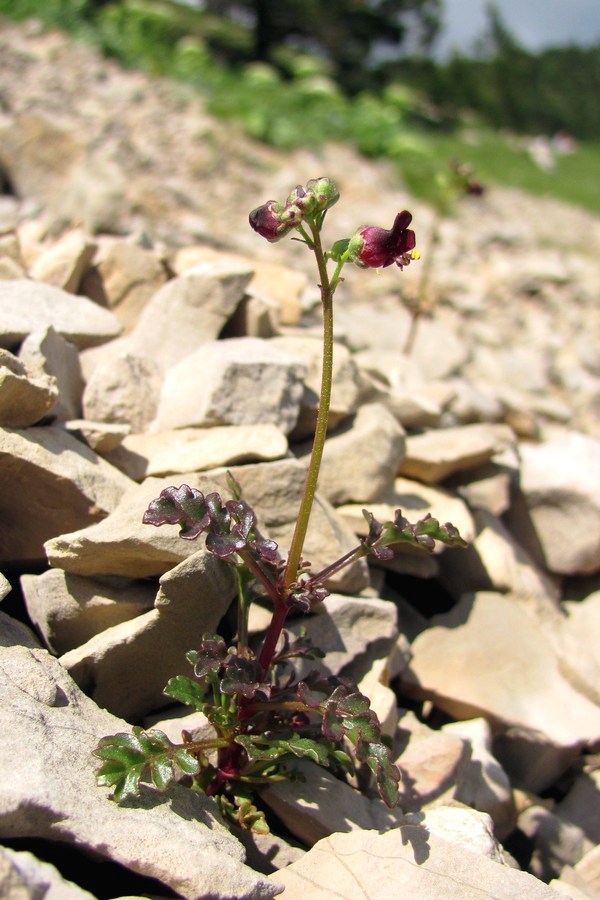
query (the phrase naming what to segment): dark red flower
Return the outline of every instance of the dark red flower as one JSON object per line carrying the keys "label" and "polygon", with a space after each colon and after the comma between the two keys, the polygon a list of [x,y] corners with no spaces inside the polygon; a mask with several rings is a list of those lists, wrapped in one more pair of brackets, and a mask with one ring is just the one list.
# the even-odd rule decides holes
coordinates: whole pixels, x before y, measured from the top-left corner
{"label": "dark red flower", "polygon": [[284,205],[272,200],[253,210],[249,215],[249,222],[252,228],[260,235],[264,237],[271,242],[276,242],[285,236],[293,227],[293,223],[282,220],[282,214],[285,210]]}
{"label": "dark red flower", "polygon": [[416,243],[415,232],[407,228],[412,220],[412,215],[405,210],[397,214],[392,228],[388,230],[375,226],[366,226],[359,230],[350,240],[349,247],[351,260],[360,267],[385,268],[395,263],[401,268],[410,262]]}

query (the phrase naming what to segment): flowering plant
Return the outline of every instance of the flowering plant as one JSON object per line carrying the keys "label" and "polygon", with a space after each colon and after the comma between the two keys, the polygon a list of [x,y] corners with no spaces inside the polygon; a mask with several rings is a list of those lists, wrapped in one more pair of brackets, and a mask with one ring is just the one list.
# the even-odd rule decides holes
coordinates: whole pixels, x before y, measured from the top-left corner
{"label": "flowering plant", "polygon": [[[231,498],[224,501],[217,492],[205,494],[187,485],[166,488],[147,508],[142,521],[155,526],[178,525],[182,539],[193,540],[204,534],[208,551],[236,570],[238,590],[237,634],[230,645],[219,635],[203,634],[186,657],[194,675],[171,678],[164,694],[204,713],[214,730],[214,737],[197,741],[184,730],[181,743],[173,743],[162,731],[138,728],[102,739],[95,753],[104,762],[98,772],[99,784],[111,786],[116,801],[138,792],[142,781],[148,781],[161,792],[174,778],[215,798],[226,819],[256,831],[269,830],[262,810],[257,807],[254,792],[260,785],[297,776],[292,763],[303,756],[345,777],[358,761],[372,771],[380,795],[390,807],[397,803],[400,776],[367,697],[351,683],[313,671],[300,680],[294,672],[294,660],[324,656],[304,638],[291,639],[283,626],[292,609],[307,614],[328,595],[327,583],[331,576],[362,557],[390,560],[404,543],[433,551],[436,540],[453,545],[465,545],[456,528],[428,516],[412,524],[397,510],[393,521],[381,523],[365,510],[365,533],[354,549],[315,574],[302,556],[325,441],[332,383],[333,341],[333,296],[341,281],[342,268],[349,262],[363,268],[396,265],[402,268],[418,257],[409,211],[399,212],[390,230],[368,225],[324,251],[321,236],[326,213],[340,198],[333,180],[323,177],[294,188],[284,204],[271,200],[250,212],[250,225],[261,236],[275,243],[293,230],[316,258],[323,309],[323,364],[319,411],[305,485],[287,558],[283,558],[276,543],[261,535],[254,511],[243,499],[239,484],[229,475]],[[258,651],[255,655],[248,641],[248,613],[251,602],[264,597],[272,608],[271,620]]]}

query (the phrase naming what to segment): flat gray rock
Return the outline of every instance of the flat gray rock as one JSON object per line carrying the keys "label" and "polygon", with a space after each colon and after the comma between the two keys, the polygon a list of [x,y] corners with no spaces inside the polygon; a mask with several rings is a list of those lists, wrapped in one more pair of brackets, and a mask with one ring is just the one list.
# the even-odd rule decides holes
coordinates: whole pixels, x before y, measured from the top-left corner
{"label": "flat gray rock", "polygon": [[80,349],[99,345],[117,336],[121,330],[120,322],[110,311],[99,306],[87,298],[71,294],[57,287],[27,279],[17,279],[9,281],[0,281],[0,347],[11,349],[17,346],[31,333],[45,327],[51,326],[60,334]]}
{"label": "flat gray rock", "polygon": [[25,429],[0,429],[0,559],[13,563],[18,560],[44,560],[43,542],[67,530],[74,530],[98,521],[116,506],[131,482],[124,474],[100,458],[88,447],[58,427],[37,427]]}

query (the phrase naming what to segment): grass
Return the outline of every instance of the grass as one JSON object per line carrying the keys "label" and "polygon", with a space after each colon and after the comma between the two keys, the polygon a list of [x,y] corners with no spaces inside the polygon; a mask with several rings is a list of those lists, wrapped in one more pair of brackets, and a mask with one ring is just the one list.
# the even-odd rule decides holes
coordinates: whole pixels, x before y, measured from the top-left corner
{"label": "grass", "polygon": [[[585,142],[577,144],[574,153],[555,156],[555,167],[547,172],[533,161],[525,145],[525,139],[497,132],[483,130],[443,135],[429,135],[425,138],[432,160],[445,161],[455,158],[472,166],[478,180],[488,184],[496,184],[517,188],[534,195],[554,198],[578,205],[595,214],[600,216],[600,142]],[[427,193],[426,185],[418,184],[421,179],[414,163],[407,168],[407,179],[413,188],[423,195]]]}

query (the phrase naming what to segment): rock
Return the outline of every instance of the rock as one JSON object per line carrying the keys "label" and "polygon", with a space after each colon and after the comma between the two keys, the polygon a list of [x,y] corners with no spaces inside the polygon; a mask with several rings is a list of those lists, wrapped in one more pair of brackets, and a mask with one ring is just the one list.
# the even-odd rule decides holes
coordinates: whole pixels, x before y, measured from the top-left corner
{"label": "rock", "polygon": [[16,347],[31,333],[50,326],[79,349],[99,345],[117,336],[121,329],[119,322],[111,312],[100,307],[85,297],[73,295],[51,285],[24,279],[0,282],[0,302],[3,312],[0,328],[0,346],[9,349]]}
{"label": "rock", "polygon": [[143,432],[152,421],[156,412],[161,381],[160,373],[153,360],[146,356],[123,352],[113,359],[98,366],[88,380],[83,396],[83,407],[84,417],[93,421],[127,425],[135,432]]}
{"label": "rock", "polygon": [[292,268],[275,263],[250,259],[231,253],[224,253],[208,246],[198,245],[180,249],[176,254],[173,263],[174,270],[178,275],[201,263],[210,263],[223,258],[249,266],[253,271],[252,277],[247,287],[247,293],[253,297],[264,298],[274,302],[278,310],[277,319],[284,325],[298,325],[301,315],[301,299],[308,282],[306,275]]}
{"label": "rock", "polygon": [[506,864],[503,851],[494,835],[492,819],[486,814],[458,804],[457,805],[439,806],[429,809],[422,815],[413,813],[407,816],[408,822],[413,822],[428,830],[433,835],[443,838],[457,847],[464,847],[467,851],[475,852],[500,864]]}
{"label": "rock", "polygon": [[[304,387],[299,417],[292,435],[292,440],[301,440],[314,434],[320,397],[323,346],[321,337],[317,338],[290,335],[273,338],[270,343],[299,361],[305,370]],[[361,389],[359,373],[348,349],[340,344],[336,344],[333,353],[333,367],[331,400],[328,421],[328,429],[332,430],[355,413],[358,409]]]}
{"label": "rock", "polygon": [[[587,852],[583,858],[573,867],[576,875],[585,885],[587,890],[591,896],[597,898],[600,894],[600,847],[595,847]],[[563,872],[560,877],[564,877]]]}
{"label": "rock", "polygon": [[382,831],[396,828],[405,820],[400,808],[388,809],[380,798],[370,799],[343,781],[336,778],[326,769],[306,760],[294,762],[294,768],[306,779],[299,790],[297,783],[286,781],[277,782],[260,789],[260,797],[282,821],[291,834],[308,846],[333,833],[375,828]]}
{"label": "rock", "polygon": [[[409,667],[402,675],[402,688],[411,696],[431,699],[437,706],[459,720],[483,714],[504,732],[494,746],[494,752],[509,775],[529,790],[542,791],[565,771],[586,744],[597,741],[600,731],[600,709],[572,688],[562,675],[557,658],[549,643],[519,604],[492,592],[465,596],[449,613],[434,617],[429,628],[419,634],[412,644],[413,658]],[[557,718],[555,711],[559,703],[563,713]],[[440,658],[447,662],[440,667]]]}
{"label": "rock", "polygon": [[99,248],[93,260],[94,265],[84,278],[81,287],[82,293],[113,310],[125,328],[130,331],[136,322],[147,301],[158,291],[167,280],[167,273],[165,267],[154,251],[131,240],[108,238],[99,243]]}
{"label": "rock", "polygon": [[42,897],[46,900],[94,900],[93,895],[77,886],[73,882],[65,880],[55,867],[38,859],[31,853],[24,851],[16,851],[6,847],[0,847],[0,894],[8,900],[34,900],[38,897]]}
{"label": "rock", "polygon": [[445,804],[455,796],[458,783],[462,780],[471,755],[469,743],[458,736],[435,730],[420,722],[412,712],[404,712],[399,721],[394,740],[394,761],[402,773],[402,781],[400,787],[400,806],[407,812],[421,810],[424,806]]}
{"label": "rock", "polygon": [[31,630],[31,629],[21,622],[9,616],[5,612],[0,612],[0,647],[5,647],[20,646],[35,649],[40,649],[40,643]]}
{"label": "rock", "polygon": [[494,462],[490,462],[449,479],[446,485],[449,489],[455,490],[465,501],[472,510],[483,510],[499,517],[509,509],[511,501],[511,485],[518,475],[518,464],[513,468],[498,461],[501,457],[497,456]]}
{"label": "rock", "polygon": [[90,264],[96,250],[96,243],[79,228],[63,236],[55,243],[38,257],[30,269],[29,274],[32,279],[51,285],[73,294],[77,294],[83,276]]}
{"label": "rock", "polygon": [[[336,433],[329,436],[325,446],[319,478],[319,487],[322,494],[334,505],[349,503],[369,503],[380,498],[392,484],[404,455],[405,443],[404,430],[382,404],[368,404],[360,408],[351,422]],[[312,447],[312,441],[295,448],[297,454],[308,461]],[[357,467],[356,460],[361,459],[361,465]]]}
{"label": "rock", "polygon": [[458,781],[454,794],[455,800],[490,816],[494,824],[494,832],[500,841],[512,832],[516,823],[516,813],[510,781],[499,763],[492,753],[492,732],[489,724],[483,717],[466,721],[452,722],[441,727],[443,732],[460,737],[470,745],[471,755]]}
{"label": "rock", "polygon": [[54,330],[51,325],[39,331],[34,331],[24,340],[19,352],[19,358],[27,365],[33,364],[55,379],[58,390],[58,397],[52,409],[53,419],[62,422],[81,416],[81,402],[84,386],[77,348]]}
{"label": "rock", "polygon": [[450,550],[441,561],[442,579],[445,587],[457,598],[463,593],[490,590],[509,593],[519,598],[539,624],[555,630],[563,625],[564,617],[559,605],[560,591],[555,581],[536,565],[503,525],[501,520],[481,509],[473,514],[477,535],[464,553]]}
{"label": "rock", "polygon": [[108,579],[104,582],[66,573],[58,569],[45,571],[40,575],[21,575],[21,585],[28,614],[32,622],[43,636],[46,646],[54,653],[61,654],[84,643],[98,633],[121,622],[134,618],[153,607],[156,591],[153,585],[142,582],[128,582]]}
{"label": "rock", "polygon": [[12,589],[10,583],[6,577],[0,572],[0,601],[4,599],[8,595]]}
{"label": "rock", "polygon": [[435,484],[458,472],[474,468],[490,460],[493,456],[514,444],[515,438],[511,429],[506,426],[482,423],[428,431],[420,435],[408,436],[406,444],[406,454],[399,471],[401,475],[431,484]]}
{"label": "rock", "polygon": [[116,507],[121,497],[131,483],[127,477],[94,454],[91,450],[61,429],[53,427],[38,427],[24,430],[0,430],[0,458],[4,459],[0,472],[0,533],[1,559],[12,563],[44,559],[43,542],[67,530],[74,530],[98,521]]}
{"label": "rock", "polygon": [[112,464],[130,477],[133,477],[124,467],[116,465],[115,461],[110,457],[110,453],[120,446],[130,431],[130,425],[118,423],[95,422],[88,419],[72,419],[63,423],[66,431],[89,446],[94,451],[102,455]]}
{"label": "rock", "polygon": [[555,806],[555,813],[563,821],[577,825],[585,835],[586,841],[586,850],[591,849],[592,846],[600,844],[600,822],[597,815],[600,802],[600,770],[596,769],[589,772],[584,772],[577,775],[571,788],[562,800]]}
{"label": "rock", "polygon": [[32,370],[10,352],[0,348],[0,426],[12,428],[22,428],[33,425],[43,418],[53,407],[58,397],[58,390],[54,379],[41,372]]}
{"label": "rock", "polygon": [[524,444],[520,445],[521,461],[521,487],[535,534],[547,566],[553,572],[564,574],[588,574],[600,570],[600,491],[595,474],[600,464],[600,441],[582,434],[557,429],[549,431],[547,440],[538,445]]}
{"label": "rock", "polygon": [[215,633],[235,594],[232,570],[203,548],[162,577],[161,588],[155,603],[156,608],[105,630],[61,657],[61,662],[81,688],[100,706],[133,722],[170,702],[163,692],[168,680],[178,674],[192,674],[185,657],[203,633]]}
{"label": "rock", "polygon": [[116,861],[140,873],[157,878],[185,897],[203,896],[251,898],[274,895],[277,891],[243,864],[243,849],[221,823],[211,800],[174,783],[163,797],[146,789],[136,802],[119,807],[109,799],[107,791],[95,785],[92,751],[102,736],[129,729],[125,722],[100,709],[78,689],[60,664],[45,651],[16,646],[0,650],[5,675],[0,686],[2,730],[4,736],[0,749],[2,771],[9,774],[0,797],[0,835],[8,838],[35,837],[67,842]]}
{"label": "rock", "polygon": [[286,455],[288,444],[284,434],[273,424],[237,425],[207,428],[185,428],[149,434],[134,434],[125,438],[117,451],[105,455],[109,461],[132,478],[139,481],[148,476],[162,476],[193,471],[200,471],[220,466],[277,459]]}
{"label": "rock", "polygon": [[274,884],[283,885],[286,900],[302,900],[309,893],[312,900],[327,900],[332,897],[332,888],[339,900],[356,900],[358,884],[363,896],[369,900],[387,900],[392,897],[416,897],[431,900],[480,900],[483,884],[486,895],[503,900],[518,897],[523,900],[557,900],[561,895],[528,874],[498,863],[472,850],[445,840],[420,825],[405,824],[382,833],[372,830],[335,834],[323,839],[298,861],[268,877]]}
{"label": "rock", "polygon": [[302,679],[312,670],[316,669],[325,673],[350,679],[356,683],[362,679],[371,668],[375,660],[385,659],[389,657],[398,635],[397,626],[397,611],[394,603],[376,598],[348,597],[336,594],[332,594],[316,606],[313,614],[290,620],[285,627],[291,634],[299,636],[303,629],[306,637],[326,654],[324,659],[297,660],[295,670]]}
{"label": "rock", "polygon": [[163,371],[176,365],[203,345],[216,339],[224,325],[242,299],[243,293],[252,273],[247,264],[226,265],[218,266],[214,264],[194,267],[178,277],[170,280],[158,290],[146,304],[129,336],[129,352],[147,356]]}
{"label": "rock", "polygon": [[573,865],[580,860],[584,852],[584,835],[582,829],[572,823],[566,822],[549,810],[540,805],[529,807],[519,815],[517,827],[529,840],[533,847],[528,868],[535,876],[546,882],[554,877],[558,877],[565,865]]}
{"label": "rock", "polygon": [[274,346],[272,342],[248,337],[209,342],[166,371],[155,420],[150,428],[155,431],[192,426],[273,424],[287,434],[292,430],[298,418],[302,388],[303,367],[291,356]]}

